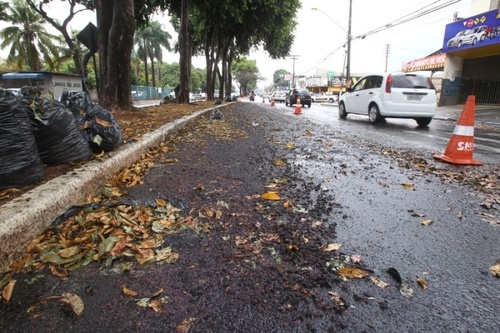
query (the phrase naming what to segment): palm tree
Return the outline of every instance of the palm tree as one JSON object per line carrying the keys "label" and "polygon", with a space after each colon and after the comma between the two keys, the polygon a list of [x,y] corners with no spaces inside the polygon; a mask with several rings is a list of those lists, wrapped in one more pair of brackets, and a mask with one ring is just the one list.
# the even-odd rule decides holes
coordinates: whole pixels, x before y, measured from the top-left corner
{"label": "palm tree", "polygon": [[58,48],[53,42],[59,38],[47,32],[44,26],[45,21],[43,17],[24,4],[21,0],[14,0],[9,13],[5,14],[6,21],[14,25],[5,28],[0,31],[0,38],[2,41],[0,44],[0,50],[10,46],[10,50],[6,61],[10,63],[15,63],[18,69],[22,70],[26,67],[34,71],[40,71],[46,64],[52,71],[55,67],[55,60],[58,59]]}
{"label": "palm tree", "polygon": [[170,41],[171,37],[169,33],[162,30],[161,24],[157,21],[153,21],[145,27],[136,32],[134,37],[135,43],[138,47],[137,50],[137,54],[144,62],[146,85],[149,85],[148,60],[150,60],[152,69],[151,69],[153,85],[155,87],[156,81],[154,62],[155,57],[161,64],[162,50],[161,52],[162,46],[168,50],[171,50]]}

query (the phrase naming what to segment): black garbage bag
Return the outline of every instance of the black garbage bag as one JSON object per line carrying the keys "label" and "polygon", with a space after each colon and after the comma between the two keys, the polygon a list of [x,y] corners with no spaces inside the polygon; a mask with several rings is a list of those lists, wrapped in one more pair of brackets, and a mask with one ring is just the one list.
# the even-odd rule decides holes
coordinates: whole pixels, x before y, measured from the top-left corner
{"label": "black garbage bag", "polygon": [[112,114],[107,110],[103,108],[98,104],[92,103],[85,116],[85,123],[84,127],[88,134],[90,146],[94,152],[98,153],[102,151],[112,151],[122,144],[122,134],[118,123]]}
{"label": "black garbage bag", "polygon": [[[70,92],[64,91],[61,96],[61,102],[66,105],[73,115],[76,123],[79,128],[83,130],[85,120],[85,116],[88,111],[92,105],[92,101],[90,95],[86,92]],[[88,136],[85,137],[88,139]]]}
{"label": "black garbage bag", "polygon": [[28,116],[17,97],[7,90],[0,89],[0,189],[19,186],[23,186],[31,184],[41,180],[45,177],[44,168],[31,127],[30,120]]}
{"label": "black garbage bag", "polygon": [[26,107],[31,120],[32,128],[41,158],[44,163],[48,165],[53,165],[84,160],[92,157],[92,151],[88,143],[77,127],[73,115],[64,104],[44,98],[24,98],[23,103]]}

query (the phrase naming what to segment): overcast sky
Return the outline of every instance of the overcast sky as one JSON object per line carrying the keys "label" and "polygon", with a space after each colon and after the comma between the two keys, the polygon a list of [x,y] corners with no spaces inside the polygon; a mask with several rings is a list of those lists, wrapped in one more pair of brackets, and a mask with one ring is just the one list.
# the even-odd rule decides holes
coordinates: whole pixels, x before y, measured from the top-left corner
{"label": "overcast sky", "polygon": [[[461,18],[470,16],[470,0],[462,0],[457,3],[411,21],[369,36],[363,39],[354,39],[351,44],[351,74],[361,74],[369,72],[384,72],[386,63],[386,48],[389,43],[388,71],[399,71],[404,62],[426,56],[442,47],[445,25],[452,22],[455,11]],[[295,41],[290,54],[299,56],[295,62],[295,75],[315,75],[317,67],[340,73],[344,63],[345,52],[342,46],[347,36],[350,0],[301,0],[302,8],[298,14],[298,24],[295,30]],[[451,0],[352,0],[351,34],[354,38],[406,16],[416,13],[423,8],[429,9],[437,5],[446,3]],[[273,72],[282,68],[292,73],[294,61],[290,58],[273,60],[263,51],[254,51],[248,58],[256,60],[260,73],[268,80],[258,83],[262,87],[271,83]],[[81,29],[87,25],[89,21],[95,23],[95,14],[89,11],[77,15],[71,24],[72,29]],[[51,12],[57,17],[63,19],[68,11],[64,7],[68,2],[55,1],[56,5]],[[174,39],[178,39],[169,24],[167,16],[156,17],[172,35]],[[164,62],[179,62],[179,54],[169,54],[165,52]],[[205,57],[193,58],[193,65],[200,68],[205,68]],[[5,58],[5,49],[0,55]],[[313,6],[319,10],[312,10]]]}

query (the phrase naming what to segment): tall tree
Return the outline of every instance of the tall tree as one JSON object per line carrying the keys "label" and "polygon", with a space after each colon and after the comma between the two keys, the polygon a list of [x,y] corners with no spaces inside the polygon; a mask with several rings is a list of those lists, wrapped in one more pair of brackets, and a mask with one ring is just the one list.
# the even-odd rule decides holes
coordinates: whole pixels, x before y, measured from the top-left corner
{"label": "tall tree", "polygon": [[49,1],[43,0],[26,0],[27,4],[35,11],[39,14],[58,31],[60,32],[62,37],[67,45],[74,63],[77,73],[84,75],[85,71],[82,65],[82,56],[81,49],[73,36],[71,36],[67,26],[77,13],[87,10],[84,6],[76,10],[77,0],[65,0],[69,5],[69,10],[68,15],[61,24],[57,19],[55,19],[49,16],[45,7],[47,6]]}
{"label": "tall tree", "polygon": [[157,21],[152,21],[144,27],[138,29],[134,38],[134,42],[137,46],[137,54],[144,62],[146,85],[149,85],[149,78],[148,59],[151,63],[152,85],[156,87],[156,74],[154,61],[159,57],[158,60],[161,61],[162,55],[162,46],[168,50],[171,50],[170,43],[170,39],[171,37],[169,33],[163,30],[161,24]]}
{"label": "tall tree", "polygon": [[11,46],[6,60],[10,63],[16,63],[17,69],[22,70],[26,67],[34,71],[40,71],[46,64],[52,71],[55,67],[55,61],[58,57],[58,51],[57,46],[53,41],[57,41],[57,37],[47,32],[44,25],[45,19],[30,7],[25,5],[22,0],[14,0],[8,13],[2,13],[12,25],[5,28],[0,31],[0,38],[2,41],[0,44],[0,50]]}
{"label": "tall tree", "polygon": [[176,90],[176,98],[179,103],[189,103],[190,101],[189,95],[191,79],[192,42],[192,31],[190,30],[189,15],[190,0],[181,0],[180,25],[179,41],[180,51],[180,82],[178,92]]}
{"label": "tall tree", "polygon": [[96,6],[98,30],[100,69],[99,103],[105,107],[111,108],[116,107],[126,109],[130,107],[132,103],[131,98],[130,80],[131,66],[131,58],[135,28],[134,5],[134,0],[96,0]]}
{"label": "tall tree", "polygon": [[257,79],[259,78],[257,65],[255,60],[249,60],[244,58],[237,60],[234,64],[233,71],[235,80],[239,83],[240,92],[246,96],[250,91],[252,89],[256,86]]}

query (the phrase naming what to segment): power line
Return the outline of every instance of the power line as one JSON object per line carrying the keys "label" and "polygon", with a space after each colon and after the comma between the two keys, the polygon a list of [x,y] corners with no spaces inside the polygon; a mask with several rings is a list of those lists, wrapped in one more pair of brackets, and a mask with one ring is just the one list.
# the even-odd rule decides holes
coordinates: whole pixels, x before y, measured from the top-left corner
{"label": "power line", "polygon": [[[462,0],[449,0],[446,2],[438,5],[428,9],[429,6],[434,5],[440,2],[442,0],[437,0],[432,3],[428,4],[417,10],[403,16],[386,24],[362,34],[358,35],[350,40],[359,39],[363,39],[367,36],[372,35],[377,33],[394,27],[421,17],[432,13],[454,4]],[[329,58],[343,46],[348,42],[347,37],[344,41],[331,52],[324,57],[320,62],[306,71],[304,72],[308,72],[316,67],[320,64],[325,61]]]}

